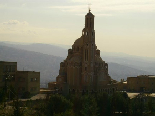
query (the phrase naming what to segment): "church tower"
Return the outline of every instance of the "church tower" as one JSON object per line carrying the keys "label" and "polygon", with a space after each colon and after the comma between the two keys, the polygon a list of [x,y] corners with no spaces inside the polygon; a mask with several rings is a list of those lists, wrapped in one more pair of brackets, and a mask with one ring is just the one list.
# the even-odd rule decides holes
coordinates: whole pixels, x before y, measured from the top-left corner
{"label": "church tower", "polygon": [[90,85],[91,86],[93,85],[95,80],[94,79],[94,71],[95,51],[96,46],[95,43],[95,37],[94,22],[94,17],[95,17],[90,11],[89,9],[89,11],[85,16],[85,28],[83,30],[83,36],[82,34],[83,42],[83,56],[82,67],[83,65],[82,70],[82,81],[83,85],[88,86]]}
{"label": "church tower", "polygon": [[59,74],[56,78],[56,82],[59,89],[63,88],[63,84],[68,85],[69,92],[70,91],[97,91],[104,88],[105,86],[111,82],[111,79],[108,73],[108,64],[104,62],[100,56],[100,50],[98,50],[96,45],[95,42],[95,37],[94,22],[94,18],[95,16],[91,13],[90,9],[89,11],[85,16],[85,26],[83,30],[82,31],[82,35],[80,38],[76,39],[71,49],[68,50],[68,55],[66,59],[62,62],[60,63],[60,67]]}

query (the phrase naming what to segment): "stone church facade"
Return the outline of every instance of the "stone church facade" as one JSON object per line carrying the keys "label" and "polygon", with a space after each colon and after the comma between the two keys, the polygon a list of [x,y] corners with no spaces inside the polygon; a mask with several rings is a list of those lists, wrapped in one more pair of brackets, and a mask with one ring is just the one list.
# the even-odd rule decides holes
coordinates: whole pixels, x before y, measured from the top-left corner
{"label": "stone church facade", "polygon": [[60,67],[59,74],[56,78],[56,85],[60,90],[64,90],[62,89],[67,86],[67,87],[69,90],[70,91],[100,91],[105,90],[105,88],[112,83],[112,80],[108,73],[108,65],[105,61],[104,62],[100,56],[100,51],[97,47],[95,43],[95,37],[94,22],[94,18],[95,16],[89,11],[85,16],[85,26],[83,30],[82,31],[82,36],[76,40],[72,46],[72,49],[69,49],[67,58],[62,62],[60,63]]}

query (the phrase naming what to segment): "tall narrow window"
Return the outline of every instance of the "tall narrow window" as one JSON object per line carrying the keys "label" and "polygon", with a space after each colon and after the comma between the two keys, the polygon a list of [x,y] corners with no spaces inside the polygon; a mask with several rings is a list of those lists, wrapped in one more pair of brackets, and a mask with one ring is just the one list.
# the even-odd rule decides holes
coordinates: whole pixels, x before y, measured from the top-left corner
{"label": "tall narrow window", "polygon": [[87,55],[86,53],[87,60],[88,62],[88,48],[87,50]]}
{"label": "tall narrow window", "polygon": [[86,51],[86,62],[87,60],[87,49]]}
{"label": "tall narrow window", "polygon": [[85,50],[85,62],[86,60],[86,48]]}
{"label": "tall narrow window", "polygon": [[73,86],[74,84],[74,75],[73,77]]}
{"label": "tall narrow window", "polygon": [[87,67],[85,67],[85,71],[87,71]]}
{"label": "tall narrow window", "polygon": [[87,29],[88,27],[88,17],[87,19]]}
{"label": "tall narrow window", "polygon": [[90,19],[90,28],[91,26],[91,17]]}

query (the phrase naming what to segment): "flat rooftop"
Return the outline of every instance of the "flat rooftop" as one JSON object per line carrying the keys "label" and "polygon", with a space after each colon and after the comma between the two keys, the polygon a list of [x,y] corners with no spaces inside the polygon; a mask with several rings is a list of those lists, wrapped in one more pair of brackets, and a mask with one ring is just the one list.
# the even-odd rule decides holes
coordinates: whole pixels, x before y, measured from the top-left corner
{"label": "flat rooftop", "polygon": [[155,75],[140,75],[136,77],[127,77],[130,78],[155,78]]}

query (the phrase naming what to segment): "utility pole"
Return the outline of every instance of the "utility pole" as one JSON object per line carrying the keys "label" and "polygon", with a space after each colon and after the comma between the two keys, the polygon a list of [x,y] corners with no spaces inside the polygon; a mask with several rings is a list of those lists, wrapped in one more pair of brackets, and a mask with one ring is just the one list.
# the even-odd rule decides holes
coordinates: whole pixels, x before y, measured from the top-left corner
{"label": "utility pole", "polygon": [[[4,103],[4,107],[6,107],[7,92],[8,89],[7,84],[8,80],[11,79],[9,74],[6,70],[4,77],[5,78],[4,91],[4,98],[5,96]],[[9,101],[10,99],[10,89],[9,91]]]}
{"label": "utility pole", "polygon": [[6,107],[6,102],[7,90],[7,84],[8,76],[8,72],[5,72],[4,78],[5,78],[4,93],[4,98],[5,96],[4,101],[4,107]]}

